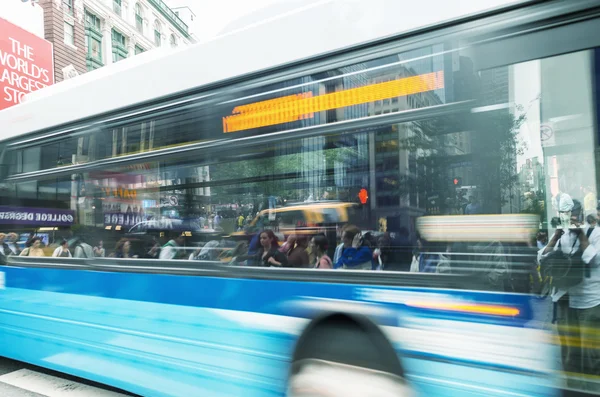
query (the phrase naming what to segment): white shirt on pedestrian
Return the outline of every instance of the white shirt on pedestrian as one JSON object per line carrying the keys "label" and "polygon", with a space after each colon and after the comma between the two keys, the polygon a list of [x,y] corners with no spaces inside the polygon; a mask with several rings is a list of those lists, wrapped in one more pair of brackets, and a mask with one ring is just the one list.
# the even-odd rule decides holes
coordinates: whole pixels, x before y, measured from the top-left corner
{"label": "white shirt on pedestrian", "polygon": [[[551,297],[553,302],[556,302],[568,292],[569,296],[569,307],[577,309],[588,309],[600,305],[600,254],[600,228],[595,227],[588,239],[590,244],[583,253],[582,258],[584,263],[589,264],[590,272],[590,277],[586,277],[578,284],[568,289],[561,289],[553,288]],[[577,252],[580,246],[580,242],[576,234],[567,230],[562,236],[560,240],[560,247],[563,253],[567,255]],[[538,251],[538,260],[540,261],[548,256],[551,252],[544,254],[545,247]],[[585,226],[582,233],[587,233],[589,226]],[[558,241],[554,248],[554,252],[559,249]]]}

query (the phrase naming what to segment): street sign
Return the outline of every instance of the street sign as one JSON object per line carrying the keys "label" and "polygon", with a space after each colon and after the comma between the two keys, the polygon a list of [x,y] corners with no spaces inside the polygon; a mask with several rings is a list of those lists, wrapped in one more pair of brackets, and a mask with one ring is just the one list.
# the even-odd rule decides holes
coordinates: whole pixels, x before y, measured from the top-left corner
{"label": "street sign", "polygon": [[554,146],[555,144],[555,137],[553,128],[548,124],[541,124],[540,129],[540,138],[542,146],[543,147],[547,147]]}

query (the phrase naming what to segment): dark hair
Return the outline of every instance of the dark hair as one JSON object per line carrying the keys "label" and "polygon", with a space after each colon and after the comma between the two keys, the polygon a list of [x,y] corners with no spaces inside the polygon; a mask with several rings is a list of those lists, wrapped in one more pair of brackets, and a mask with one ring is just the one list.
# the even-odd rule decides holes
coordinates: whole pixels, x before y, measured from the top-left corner
{"label": "dark hair", "polygon": [[349,225],[343,229],[343,233],[347,234],[349,239],[352,240],[359,232],[360,234],[360,229],[357,227],[353,225]]}
{"label": "dark hair", "polygon": [[275,235],[273,231],[269,229],[264,229],[266,230],[261,231],[259,235],[259,241],[260,239],[260,235],[265,234],[266,234],[271,242],[272,249],[273,248],[277,248],[279,247],[278,240],[277,236]]}
{"label": "dark hair", "polygon": [[37,236],[34,236],[30,241],[31,246],[37,241],[41,241],[41,238]]}
{"label": "dark hair", "polygon": [[327,252],[328,248],[328,241],[327,237],[323,234],[318,234],[313,237],[313,239],[314,245],[321,251],[323,252]]}
{"label": "dark hair", "polygon": [[586,221],[591,224],[593,222],[597,222],[597,218],[592,214],[590,214],[586,217]]}
{"label": "dark hair", "polygon": [[576,200],[573,200],[573,206],[571,210],[571,215],[576,217],[580,220],[578,221],[583,221],[584,219],[583,212],[583,208],[580,201]]}
{"label": "dark hair", "polygon": [[123,248],[125,244],[125,243],[130,242],[130,240],[126,238],[121,238],[116,244],[115,248],[115,252],[117,253],[121,253],[123,252]]}
{"label": "dark hair", "polygon": [[68,242],[66,239],[62,239],[60,243],[61,246],[69,243]]}
{"label": "dark hair", "polygon": [[296,245],[305,246],[307,245],[308,241],[308,237],[304,234],[296,234]]}

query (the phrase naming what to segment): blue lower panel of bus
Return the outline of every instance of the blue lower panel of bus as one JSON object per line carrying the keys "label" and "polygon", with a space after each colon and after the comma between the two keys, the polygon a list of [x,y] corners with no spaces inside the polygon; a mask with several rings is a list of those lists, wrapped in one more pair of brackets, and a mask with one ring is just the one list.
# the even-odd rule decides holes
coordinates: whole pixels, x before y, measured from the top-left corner
{"label": "blue lower panel of bus", "polygon": [[[544,334],[526,326],[531,315],[526,296],[320,283],[100,272],[69,270],[2,267],[6,286],[0,292],[0,355],[71,374],[147,396],[281,396],[285,394],[289,365],[297,339],[312,317],[320,311],[348,311],[366,315],[379,325],[398,352],[409,382],[422,396],[554,396],[557,392],[552,382],[551,349],[544,342]],[[507,308],[518,308],[520,313],[509,318],[446,310],[452,300],[464,303],[499,304]]]}

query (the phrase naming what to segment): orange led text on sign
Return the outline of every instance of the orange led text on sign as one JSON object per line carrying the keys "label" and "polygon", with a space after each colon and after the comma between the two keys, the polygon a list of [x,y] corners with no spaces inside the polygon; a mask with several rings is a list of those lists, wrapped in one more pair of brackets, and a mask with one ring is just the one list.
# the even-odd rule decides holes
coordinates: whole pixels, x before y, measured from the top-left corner
{"label": "orange led text on sign", "polygon": [[336,92],[328,94],[313,96],[311,92],[287,96],[280,98],[239,106],[233,109],[232,115],[223,118],[223,131],[226,133],[239,131],[296,121],[313,117],[314,113],[386,99],[420,93],[438,89],[444,88],[444,75],[443,71],[431,73],[394,80]]}

